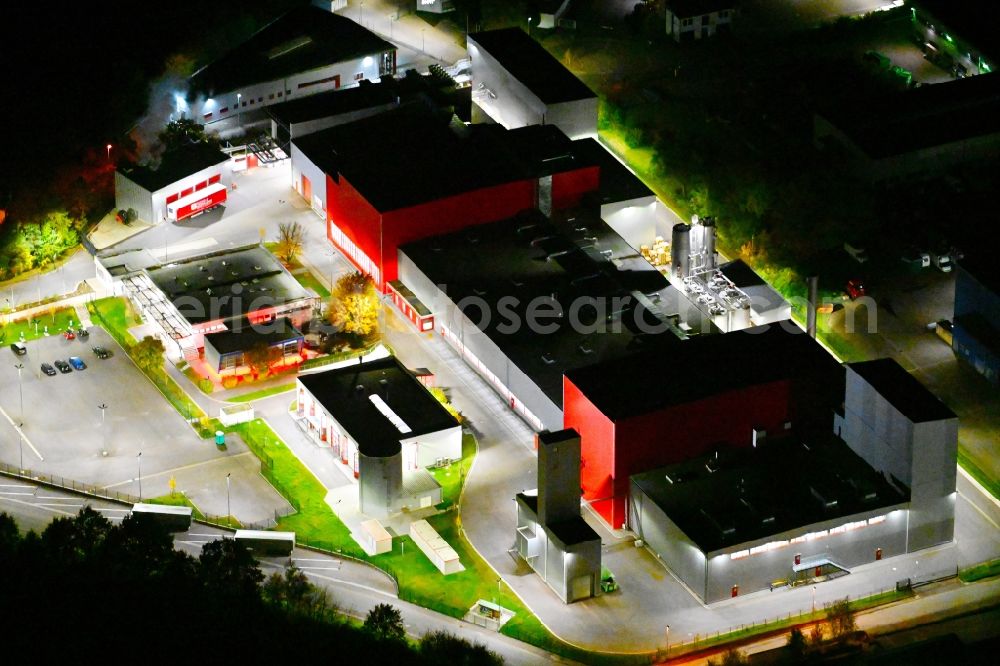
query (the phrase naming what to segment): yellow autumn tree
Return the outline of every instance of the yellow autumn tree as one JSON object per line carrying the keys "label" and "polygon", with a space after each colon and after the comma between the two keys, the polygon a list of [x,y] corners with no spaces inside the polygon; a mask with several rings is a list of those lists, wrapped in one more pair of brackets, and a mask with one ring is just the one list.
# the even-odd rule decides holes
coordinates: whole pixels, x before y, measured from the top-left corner
{"label": "yellow autumn tree", "polygon": [[359,272],[344,275],[337,281],[331,294],[327,317],[332,326],[360,343],[365,344],[376,339],[379,334],[378,326],[379,300],[372,278]]}

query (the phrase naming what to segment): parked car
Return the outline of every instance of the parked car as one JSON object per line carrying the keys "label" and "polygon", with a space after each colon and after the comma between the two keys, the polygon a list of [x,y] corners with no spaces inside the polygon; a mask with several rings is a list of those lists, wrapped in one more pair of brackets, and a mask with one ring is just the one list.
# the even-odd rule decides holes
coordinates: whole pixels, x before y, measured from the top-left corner
{"label": "parked car", "polygon": [[15,342],[10,345],[10,348],[15,355],[22,356],[27,353],[27,348],[25,344],[20,342]]}
{"label": "parked car", "polygon": [[858,279],[853,279],[848,281],[846,287],[846,291],[849,297],[853,300],[866,295],[866,289],[862,280]]}
{"label": "parked car", "polygon": [[953,265],[951,257],[949,253],[945,252],[943,253],[935,253],[932,257],[932,261],[935,266],[944,273],[948,273],[952,271]]}
{"label": "parked car", "polygon": [[54,363],[55,367],[62,373],[64,374],[72,372],[72,367],[63,360],[56,360]]}
{"label": "parked car", "polygon": [[912,268],[921,269],[931,266],[931,257],[929,253],[913,248],[908,250],[902,255],[901,260]]}
{"label": "parked car", "polygon": [[77,337],[76,336],[72,329],[68,329],[63,333],[63,337],[67,340],[73,340]]}
{"label": "parked car", "polygon": [[70,356],[69,361],[73,368],[79,371],[86,369],[86,365],[80,357],[76,356]]}
{"label": "parked car", "polygon": [[869,258],[865,248],[859,244],[853,244],[845,242],[843,246],[845,251],[856,261],[863,264],[867,262]]}
{"label": "parked car", "polygon": [[105,348],[98,346],[93,348],[94,354],[100,359],[106,359],[111,357],[112,353]]}
{"label": "parked car", "polygon": [[82,340],[85,340],[89,338],[89,331],[81,327],[76,329],[76,336]]}
{"label": "parked car", "polygon": [[40,367],[43,373],[48,376],[55,376],[57,373],[53,366],[48,363],[42,363]]}

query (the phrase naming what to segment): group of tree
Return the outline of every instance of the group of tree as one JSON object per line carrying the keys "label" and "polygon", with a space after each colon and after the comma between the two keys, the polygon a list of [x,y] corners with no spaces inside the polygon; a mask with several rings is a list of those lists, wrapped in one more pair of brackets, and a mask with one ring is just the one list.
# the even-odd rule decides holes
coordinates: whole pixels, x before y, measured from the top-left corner
{"label": "group of tree", "polygon": [[45,268],[57,260],[65,253],[79,244],[80,232],[85,224],[84,220],[72,217],[65,211],[55,210],[31,219],[18,221],[8,226],[0,224],[0,280],[8,279],[35,268]]}
{"label": "group of tree", "polygon": [[408,640],[398,609],[385,605],[374,607],[363,627],[354,626],[338,613],[327,592],[316,587],[294,566],[266,578],[247,549],[228,538],[206,543],[197,558],[175,549],[172,536],[148,516],[132,515],[117,525],[87,506],[75,516],[54,519],[42,533],[20,533],[13,518],[0,512],[0,570],[6,573],[0,593],[0,621],[8,632],[3,657],[11,663],[50,661],[71,655],[76,662],[117,661],[165,662],[177,655],[193,655],[207,663],[245,663],[342,662],[364,659],[367,663],[496,665],[502,662],[494,653],[451,635],[435,632],[418,642]]}
{"label": "group of tree", "polygon": [[380,304],[375,285],[371,277],[359,272],[352,272],[342,276],[337,280],[331,293],[327,314],[327,319],[334,332],[328,339],[329,345],[336,346],[346,345],[352,348],[363,348],[379,338],[379,312]]}

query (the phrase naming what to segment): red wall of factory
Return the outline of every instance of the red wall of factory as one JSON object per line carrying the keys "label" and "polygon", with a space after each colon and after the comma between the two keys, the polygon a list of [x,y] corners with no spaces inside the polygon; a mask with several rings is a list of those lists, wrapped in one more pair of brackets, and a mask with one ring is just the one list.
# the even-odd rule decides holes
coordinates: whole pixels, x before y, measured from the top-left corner
{"label": "red wall of factory", "polygon": [[581,435],[582,464],[581,477],[585,497],[609,524],[618,529],[625,520],[630,475],[678,462],[707,453],[720,444],[742,447],[752,446],[752,428],[763,428],[770,433],[782,432],[784,423],[791,420],[791,382],[784,380],[750,387],[628,418],[615,422],[608,418],[568,380],[564,377],[564,427],[576,429]]}
{"label": "red wall of factory", "polygon": [[473,191],[389,212],[383,214],[384,233],[383,246],[384,275],[386,280],[397,279],[397,248],[404,243],[452,232],[476,225],[498,221],[515,215],[523,210],[534,207],[534,183],[530,181],[519,181]]}
{"label": "red wall of factory", "polygon": [[599,189],[600,169],[596,166],[566,172],[553,174],[552,183],[552,204],[554,210],[568,208],[579,204],[584,194]]}
{"label": "red wall of factory", "polygon": [[[382,279],[388,282],[397,278],[397,248],[405,243],[511,217],[526,209],[535,208],[536,184],[533,180],[524,180],[481,189],[401,209],[380,213],[342,175],[337,183],[327,174],[327,237],[350,257],[351,249],[336,242],[331,224],[336,226],[356,246],[376,264],[382,259]],[[566,208],[577,204],[585,193],[598,188],[599,167],[589,167],[553,175],[553,209]],[[353,257],[357,267],[363,267],[357,257]]]}
{"label": "red wall of factory", "polygon": [[338,184],[327,173],[326,178],[327,221],[327,238],[355,262],[355,266],[363,268],[357,258],[352,256],[351,248],[345,247],[334,238],[332,226],[336,226],[351,242],[377,264],[379,257],[379,230],[381,223],[381,215],[351,184],[346,178],[341,177]]}

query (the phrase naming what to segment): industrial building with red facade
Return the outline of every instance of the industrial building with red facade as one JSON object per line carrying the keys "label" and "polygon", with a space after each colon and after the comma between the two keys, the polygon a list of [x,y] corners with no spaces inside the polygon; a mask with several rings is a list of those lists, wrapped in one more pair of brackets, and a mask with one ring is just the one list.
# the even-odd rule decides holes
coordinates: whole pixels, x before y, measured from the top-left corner
{"label": "industrial building with red facade", "polygon": [[[327,222],[329,239],[361,270],[373,277],[381,289],[398,277],[396,249],[405,243],[507,218],[523,210],[536,208],[549,212],[576,205],[586,193],[599,189],[599,167],[578,159],[564,147],[571,144],[554,126],[509,131],[497,126],[464,126],[416,104],[298,138],[292,141],[292,166],[295,188],[311,203],[317,196]],[[537,149],[519,150],[535,140],[540,129],[561,154],[540,156]],[[319,183],[324,183],[322,194],[316,192]]]}

